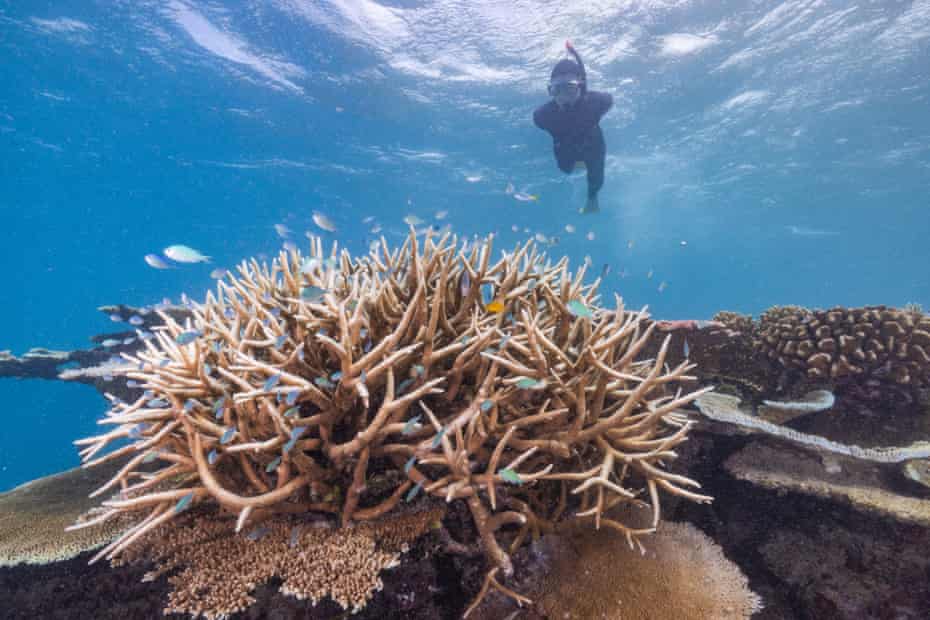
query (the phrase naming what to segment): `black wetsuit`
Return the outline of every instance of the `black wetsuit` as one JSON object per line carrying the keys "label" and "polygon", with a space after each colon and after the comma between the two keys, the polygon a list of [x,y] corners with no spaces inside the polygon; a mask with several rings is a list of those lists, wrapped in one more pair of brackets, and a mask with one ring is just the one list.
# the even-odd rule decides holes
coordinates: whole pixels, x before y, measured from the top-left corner
{"label": "black wetsuit", "polygon": [[537,108],[533,115],[534,123],[551,134],[554,142],[553,147],[558,166],[565,174],[573,171],[577,161],[583,161],[587,167],[588,198],[594,198],[603,185],[606,148],[602,131],[598,123],[613,104],[612,96],[608,93],[587,91],[571,107],[561,108],[552,100]]}

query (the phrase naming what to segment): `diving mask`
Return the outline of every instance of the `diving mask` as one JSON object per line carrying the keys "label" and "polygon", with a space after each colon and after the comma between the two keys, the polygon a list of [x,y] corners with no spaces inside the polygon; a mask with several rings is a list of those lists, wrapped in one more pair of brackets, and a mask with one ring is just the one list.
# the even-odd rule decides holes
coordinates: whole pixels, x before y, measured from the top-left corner
{"label": "diving mask", "polygon": [[574,77],[569,78],[557,79],[550,82],[548,86],[548,94],[560,105],[571,105],[578,99],[581,93],[582,82]]}

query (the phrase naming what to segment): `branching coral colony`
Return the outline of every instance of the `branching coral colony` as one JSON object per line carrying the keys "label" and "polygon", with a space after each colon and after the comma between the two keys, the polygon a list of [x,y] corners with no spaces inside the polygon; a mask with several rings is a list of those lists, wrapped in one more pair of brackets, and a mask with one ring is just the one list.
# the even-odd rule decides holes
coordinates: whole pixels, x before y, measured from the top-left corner
{"label": "branching coral colony", "polygon": [[[417,238],[412,232],[401,248],[392,250],[384,240],[367,256],[356,259],[334,245],[327,257],[319,238],[311,240],[310,257],[283,251],[270,266],[249,260],[193,309],[193,319],[181,326],[168,318],[138,356],[127,356],[125,375],[145,385],[146,393],[132,404],[115,399],[102,424],[115,426],[111,432],[79,441],[85,466],[127,456],[127,465],[96,493],[118,492],[87,524],[135,512],[138,522],[96,556],[111,558],[194,505],[238,516],[236,530],[276,516],[327,513],[343,527],[389,515],[428,496],[467,504],[489,569],[476,604],[492,587],[522,600],[497,580],[512,573],[510,554],[529,537],[550,530],[556,520],[571,516],[619,530],[632,545],[654,530],[660,519],[660,490],[701,502],[711,499],[688,489],[699,484],[665,469],[692,424],[680,409],[705,391],[683,392],[691,365],[666,366],[667,337],[655,359],[636,359],[654,330],[645,311],[626,311],[619,296],[613,311],[595,307],[597,284],[583,284],[584,268],[573,277],[564,258],[554,265],[529,242],[491,264],[493,238],[460,244],[450,236]],[[651,505],[652,527],[635,529],[607,516],[607,510],[624,503]],[[101,450],[119,439],[129,443],[101,457]]]}

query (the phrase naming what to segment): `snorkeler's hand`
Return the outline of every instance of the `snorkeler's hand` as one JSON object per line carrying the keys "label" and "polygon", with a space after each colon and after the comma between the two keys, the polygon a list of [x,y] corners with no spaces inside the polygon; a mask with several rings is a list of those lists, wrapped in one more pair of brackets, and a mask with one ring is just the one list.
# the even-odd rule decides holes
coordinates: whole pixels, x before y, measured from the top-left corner
{"label": "snorkeler's hand", "polygon": [[566,51],[567,49],[570,53],[575,51],[570,40],[566,40],[565,43]]}

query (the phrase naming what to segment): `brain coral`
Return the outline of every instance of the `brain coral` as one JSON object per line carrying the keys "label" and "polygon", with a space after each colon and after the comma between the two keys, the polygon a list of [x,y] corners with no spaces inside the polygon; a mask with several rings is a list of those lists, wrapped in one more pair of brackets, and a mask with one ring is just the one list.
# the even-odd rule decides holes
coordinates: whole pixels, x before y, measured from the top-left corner
{"label": "brain coral", "polygon": [[812,379],[830,379],[857,378],[861,375],[885,378],[902,385],[927,385],[930,381],[930,317],[917,312],[879,306],[847,309],[838,307],[825,310],[812,310],[791,306],[770,308],[759,319],[760,344],[770,359],[777,360],[781,365],[801,369]]}
{"label": "brain coral", "polygon": [[[483,590],[503,587],[496,577],[512,572],[508,551],[567,515],[619,530],[632,544],[659,524],[661,491],[709,502],[691,489],[699,484],[666,468],[692,425],[679,410],[703,392],[683,389],[692,365],[666,366],[667,339],[652,360],[639,357],[653,331],[645,312],[626,311],[618,297],[614,311],[597,307],[596,286],[583,283],[584,273],[570,274],[565,258],[553,265],[528,242],[492,262],[492,238],[461,245],[448,236],[419,238],[411,234],[399,249],[385,243],[358,259],[334,247],[326,254],[319,239],[312,240],[308,258],[296,250],[283,252],[270,264],[246,261],[192,309],[193,318],[181,325],[166,315],[142,353],[127,356],[122,374],[141,383],[147,392],[132,403],[114,399],[102,423],[113,430],[79,442],[86,467],[122,457],[128,461],[97,493],[120,491],[121,497],[105,501],[96,522],[133,512],[138,522],[96,556],[113,558],[188,510],[234,515],[237,532],[270,519],[326,513],[343,526],[375,519],[429,496],[466,504],[489,568]],[[603,514],[618,504],[650,505],[652,517],[646,527],[629,526]],[[113,442],[124,444],[102,455]]]}

